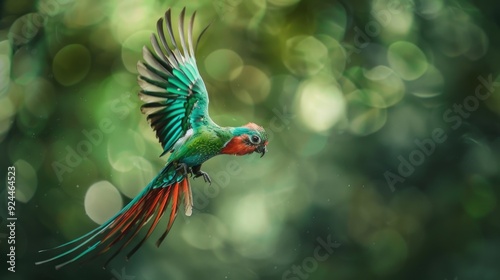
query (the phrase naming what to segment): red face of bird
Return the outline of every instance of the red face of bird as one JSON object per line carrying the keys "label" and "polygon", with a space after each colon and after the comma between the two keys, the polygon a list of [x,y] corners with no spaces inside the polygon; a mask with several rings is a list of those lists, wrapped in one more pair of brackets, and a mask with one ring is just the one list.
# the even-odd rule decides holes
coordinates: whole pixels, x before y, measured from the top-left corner
{"label": "red face of bird", "polygon": [[240,127],[234,128],[232,132],[234,136],[226,143],[221,151],[222,154],[245,155],[255,152],[260,153],[262,158],[267,151],[268,140],[267,134],[263,128],[253,123],[248,123],[247,125]]}

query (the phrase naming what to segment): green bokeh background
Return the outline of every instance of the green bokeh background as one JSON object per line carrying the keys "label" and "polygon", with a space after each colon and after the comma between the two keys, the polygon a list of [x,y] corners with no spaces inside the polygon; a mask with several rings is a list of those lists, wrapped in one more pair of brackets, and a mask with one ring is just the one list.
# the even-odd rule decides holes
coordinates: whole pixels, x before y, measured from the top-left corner
{"label": "green bokeh background", "polygon": [[[6,191],[2,185],[0,242],[2,279],[243,279],[500,279],[499,161],[500,157],[499,31],[499,5],[490,1],[398,0],[348,1],[290,0],[142,1],[7,0],[0,3],[0,178],[4,183],[8,165],[16,167],[17,192],[16,273],[6,272]],[[150,240],[128,263],[121,254],[104,271],[101,267],[105,258],[55,271],[52,265],[34,266],[34,262],[50,256],[36,251],[57,245],[86,233],[117,211],[150,181],[166,162],[156,138],[139,109],[136,63],[165,9],[172,7],[175,20],[184,5],[189,14],[197,10],[195,35],[212,22],[197,48],[197,62],[210,94],[210,115],[220,125],[237,126],[252,121],[264,126],[270,135],[269,153],[261,159],[256,155],[241,157],[219,156],[202,166],[215,180],[211,186],[194,179],[195,210],[190,218],[181,211],[170,235],[158,250]],[[319,239],[335,241],[335,248],[329,251],[321,247]],[[166,224],[164,219],[151,240],[158,238]]]}

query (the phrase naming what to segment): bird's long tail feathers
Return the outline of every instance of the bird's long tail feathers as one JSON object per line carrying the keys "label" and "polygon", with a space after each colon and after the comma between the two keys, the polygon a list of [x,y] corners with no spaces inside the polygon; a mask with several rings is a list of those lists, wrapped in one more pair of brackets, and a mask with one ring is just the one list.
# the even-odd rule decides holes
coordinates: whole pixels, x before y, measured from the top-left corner
{"label": "bird's long tail feathers", "polygon": [[[161,174],[150,183],[150,184],[117,214],[97,228],[78,238],[54,248],[40,251],[39,252],[51,251],[63,248],[70,248],[65,251],[51,258],[36,263],[37,265],[47,263],[67,257],[70,259],[60,264],[56,265],[56,270],[66,265],[83,259],[87,256],[92,255],[92,259],[106,252],[116,245],[118,248],[105,263],[104,267],[129,244],[144,226],[151,220],[153,221],[145,235],[134,247],[127,255],[127,260],[135,253],[148,238],[156,227],[160,219],[171,201],[171,210],[166,230],[158,240],[155,245],[159,246],[170,230],[177,214],[181,196],[183,195],[185,204],[185,213],[189,216],[192,212],[192,195],[188,177],[184,175],[179,177],[174,175],[172,179],[173,183],[166,185],[160,187],[156,185]],[[89,261],[88,257],[84,259]]]}

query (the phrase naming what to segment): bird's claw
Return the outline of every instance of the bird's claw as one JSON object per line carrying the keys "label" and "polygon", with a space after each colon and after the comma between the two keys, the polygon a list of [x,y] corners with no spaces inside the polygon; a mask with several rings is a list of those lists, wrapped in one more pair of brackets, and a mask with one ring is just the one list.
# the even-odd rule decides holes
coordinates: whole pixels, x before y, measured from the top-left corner
{"label": "bird's claw", "polygon": [[178,163],[176,167],[176,171],[181,173],[182,175],[186,175],[191,174],[193,178],[203,177],[204,181],[209,183],[211,185],[212,182],[210,176],[205,172],[200,170],[200,166],[196,166],[192,168],[188,167],[185,163]]}
{"label": "bird's claw", "polygon": [[203,177],[204,181],[209,183],[211,185],[212,182],[210,177],[209,177],[208,173],[205,172],[200,170],[201,171],[197,171],[199,172],[193,174],[194,178],[201,177]]}
{"label": "bird's claw", "polygon": [[184,163],[179,163],[177,169],[176,167],[176,171],[180,172],[184,175],[186,175],[191,172],[189,167]]}

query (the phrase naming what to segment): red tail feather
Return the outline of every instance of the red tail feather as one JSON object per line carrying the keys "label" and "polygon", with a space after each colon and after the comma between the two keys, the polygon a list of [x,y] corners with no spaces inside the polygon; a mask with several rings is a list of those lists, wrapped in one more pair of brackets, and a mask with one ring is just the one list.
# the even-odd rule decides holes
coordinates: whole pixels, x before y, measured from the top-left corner
{"label": "red tail feather", "polygon": [[[127,236],[127,239],[113,255],[106,261],[105,266],[125,248],[135,237],[139,232],[142,227],[148,222],[150,217],[154,214],[157,204],[166,188],[151,189],[143,199],[139,200],[141,208],[137,214],[131,213],[129,215],[134,215],[133,219],[130,219],[128,223],[122,228],[118,236],[109,244],[102,250],[106,251],[126,236]],[[126,216],[130,210],[124,213]]]}
{"label": "red tail feather", "polygon": [[191,195],[188,179],[187,177],[167,187],[152,189],[132,207],[117,218],[109,227],[110,231],[100,240],[104,243],[112,237],[114,237],[98,254],[106,252],[114,245],[126,237],[126,240],[114,254],[109,259],[106,264],[122,251],[134,238],[139,233],[140,229],[146,225],[154,215],[154,218],[150,227],[145,235],[133,249],[127,254],[127,260],[139,249],[150,236],[158,224],[168,205],[171,200],[171,212],[165,233],[161,236],[157,245],[164,239],[171,228],[176,217],[180,200],[180,193],[183,193],[184,197]]}
{"label": "red tail feather", "polygon": [[[179,183],[177,183],[175,188],[172,189],[172,195],[173,199],[171,208],[172,208],[170,215],[169,220],[166,231],[163,233],[161,237],[157,240],[156,245],[157,246],[159,247],[163,240],[167,235],[172,225],[175,220],[177,214],[179,199],[179,189],[180,189],[179,185],[183,184],[187,184],[188,179],[184,179]],[[185,193],[185,195],[190,195],[189,193]]]}
{"label": "red tail feather", "polygon": [[132,207],[116,218],[110,225],[106,234],[101,240],[101,244],[107,243],[98,253],[97,255],[103,254],[113,247],[117,243],[126,238],[124,242],[110,258],[106,261],[105,266],[125,248],[154,215],[154,219],[146,234],[132,250],[128,254],[126,258],[129,259],[144,243],[150,236],[158,224],[167,207],[171,200],[171,212],[168,223],[167,229],[160,239],[157,245],[164,239],[171,228],[176,216],[179,204],[180,192],[186,197],[191,195],[191,192],[187,176],[186,178],[167,187],[163,187],[152,189],[132,206]]}

